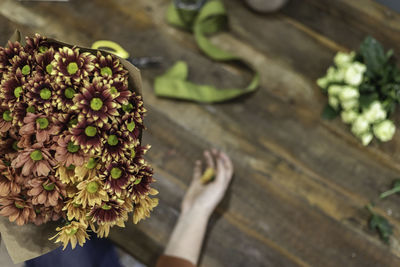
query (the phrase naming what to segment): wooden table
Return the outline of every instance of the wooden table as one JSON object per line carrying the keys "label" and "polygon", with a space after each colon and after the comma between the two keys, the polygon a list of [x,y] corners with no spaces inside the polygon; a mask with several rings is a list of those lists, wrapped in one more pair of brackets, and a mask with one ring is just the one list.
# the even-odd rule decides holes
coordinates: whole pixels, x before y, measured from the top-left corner
{"label": "wooden table", "polygon": [[249,59],[262,74],[261,88],[255,94],[226,104],[204,105],[155,98],[152,87],[153,79],[180,58],[189,62],[192,81],[220,86],[245,86],[248,77],[235,67],[213,62],[199,52],[191,35],[172,28],[165,23],[164,16],[169,0],[72,0],[68,3],[40,2],[20,2],[13,0],[1,0],[0,5],[0,41],[4,43],[15,27],[31,33],[38,32],[71,43],[88,46],[97,39],[111,39],[121,44],[135,56],[161,56],[165,59],[162,68],[143,71],[145,103],[149,111],[146,121],[148,130],[144,135],[144,141],[153,145],[148,157],[155,169],[160,204],[150,219],[136,226],[130,224],[126,229],[114,231],[111,239],[141,261],[151,266],[162,251],[179,213],[180,201],[190,181],[193,163],[207,147],[216,147],[227,151],[234,161],[235,176],[228,194],[211,222],[200,266],[252,266],[400,266],[399,223],[400,218],[399,197],[395,196],[377,204],[377,211],[395,225],[395,233],[390,246],[383,244],[375,233],[368,229],[367,220],[369,215],[364,206],[389,187],[392,180],[399,177],[400,141],[399,130],[392,142],[381,144],[375,142],[367,148],[362,146],[339,119],[332,122],[321,120],[320,113],[327,100],[315,84],[315,80],[323,74],[338,50],[355,49],[366,35],[371,34],[386,46],[400,52],[400,16],[370,0],[349,1],[293,0],[277,15],[264,15],[252,13],[238,0],[225,1],[230,16],[231,32],[213,38],[214,42]]}

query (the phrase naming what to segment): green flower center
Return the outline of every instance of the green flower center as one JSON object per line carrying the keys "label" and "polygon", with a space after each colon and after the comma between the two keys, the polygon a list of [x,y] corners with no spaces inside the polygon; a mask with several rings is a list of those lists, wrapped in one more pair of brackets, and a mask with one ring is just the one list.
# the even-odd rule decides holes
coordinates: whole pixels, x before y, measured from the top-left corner
{"label": "green flower center", "polygon": [[64,94],[66,98],[71,99],[73,98],[76,92],[73,88],[69,87],[65,89]]}
{"label": "green flower center", "polygon": [[74,142],[70,141],[67,146],[67,150],[71,153],[75,153],[79,151],[80,147],[79,145],[75,145]]}
{"label": "green flower center", "polygon": [[118,142],[118,137],[115,135],[111,135],[109,136],[107,141],[109,145],[113,146],[117,145],[119,141]]}
{"label": "green flower center", "polygon": [[101,208],[104,210],[110,210],[111,208],[112,207],[106,204],[103,204]]}
{"label": "green flower center", "polygon": [[113,85],[110,89],[110,93],[113,95],[118,93],[118,91]]}
{"label": "green flower center", "polygon": [[70,229],[70,230],[67,234],[70,236],[72,236],[76,234],[78,230],[79,229],[74,228]]}
{"label": "green flower center", "polygon": [[36,150],[30,153],[30,158],[35,161],[39,161],[43,159],[43,156],[41,151],[40,150]]}
{"label": "green flower center", "polygon": [[103,101],[99,98],[93,98],[90,103],[90,105],[91,109],[97,111],[101,109],[103,105]]}
{"label": "green flower center", "polygon": [[72,62],[68,64],[67,69],[67,70],[70,75],[74,75],[78,70],[78,66],[76,62]]}
{"label": "green flower center", "polygon": [[13,120],[12,119],[11,112],[10,111],[7,111],[3,112],[2,116],[4,121],[5,121],[9,122]]}
{"label": "green flower center", "polygon": [[51,92],[48,88],[44,88],[40,90],[40,97],[44,100],[48,100],[51,96]]}
{"label": "green flower center", "polygon": [[39,48],[39,52],[44,53],[48,50],[48,47],[44,46],[40,46]]}
{"label": "green flower center", "polygon": [[19,86],[15,88],[14,91],[14,95],[17,99],[18,98],[20,97],[22,92],[23,92],[23,90],[21,86]]}
{"label": "green flower center", "polygon": [[17,146],[18,142],[16,141],[15,140],[12,144],[12,148],[16,151],[20,150],[19,149],[18,144]]}
{"label": "green flower center", "polygon": [[92,126],[88,126],[85,128],[85,132],[86,136],[90,137],[94,137],[96,135],[97,131],[96,127]]}
{"label": "green flower center", "polygon": [[23,70],[21,70],[23,75],[28,75],[29,74],[31,69],[29,65],[25,65],[22,69]]}
{"label": "green flower center", "polygon": [[105,67],[101,68],[101,75],[104,76],[108,76],[106,75],[110,76],[112,75],[112,71],[110,67]]}
{"label": "green flower center", "polygon": [[53,70],[53,66],[50,64],[49,63],[46,67],[46,72],[49,74],[51,74]]}
{"label": "green flower center", "polygon": [[92,169],[96,167],[97,163],[97,162],[94,158],[90,158],[88,162],[86,167],[89,169]]}
{"label": "green flower center", "polygon": [[127,113],[132,111],[133,110],[133,106],[130,102],[129,104],[125,105],[122,106],[123,111],[127,112]]}
{"label": "green flower center", "polygon": [[35,209],[35,213],[38,214],[42,213],[41,212],[41,210],[39,209]]}
{"label": "green flower center", "polygon": [[35,107],[34,106],[30,106],[25,110],[30,113],[34,113],[35,111]]}
{"label": "green flower center", "polygon": [[111,177],[114,179],[118,179],[120,178],[122,174],[122,170],[121,169],[117,167],[113,167],[111,171]]}
{"label": "green flower center", "polygon": [[90,193],[92,194],[97,192],[99,188],[99,184],[95,181],[91,181],[93,182],[88,183],[86,187],[86,190]]}
{"label": "green flower center", "polygon": [[138,178],[140,179],[136,179],[134,183],[134,185],[135,185],[139,184],[142,180],[142,178]]}
{"label": "green flower center", "polygon": [[42,130],[47,128],[49,124],[49,122],[47,118],[38,118],[37,120],[36,118],[36,122],[39,124],[39,128],[42,129]]}
{"label": "green flower center", "polygon": [[47,191],[53,191],[55,187],[55,184],[53,183],[48,183],[50,184],[43,185],[43,188]]}
{"label": "green flower center", "polygon": [[135,122],[132,122],[127,124],[127,128],[131,133],[135,128]]}
{"label": "green flower center", "polygon": [[71,171],[75,169],[75,165],[71,164],[72,165],[69,165],[66,169],[69,171]]}
{"label": "green flower center", "polygon": [[135,158],[136,154],[135,150],[133,148],[131,152],[131,157],[134,158]]}
{"label": "green flower center", "polygon": [[20,209],[24,209],[24,204],[22,203],[15,202],[14,204],[16,208]]}

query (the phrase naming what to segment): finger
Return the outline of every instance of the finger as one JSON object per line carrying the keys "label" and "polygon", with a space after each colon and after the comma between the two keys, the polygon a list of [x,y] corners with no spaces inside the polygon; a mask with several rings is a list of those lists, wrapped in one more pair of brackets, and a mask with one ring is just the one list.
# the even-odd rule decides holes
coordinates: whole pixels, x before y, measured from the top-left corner
{"label": "finger", "polygon": [[216,177],[217,183],[225,183],[225,181],[227,178],[227,172],[225,164],[221,156],[218,156],[217,161],[217,173]]}
{"label": "finger", "polygon": [[211,154],[207,149],[205,152],[204,150],[204,155],[207,165],[208,168],[212,168],[215,169],[215,166],[213,158]]}
{"label": "finger", "polygon": [[227,171],[227,175],[228,173],[231,177],[233,173],[233,164],[231,160],[227,154],[223,152],[220,153],[221,158],[223,161]]}
{"label": "finger", "polygon": [[196,160],[195,165],[193,172],[193,179],[199,179],[201,177],[202,173],[202,162],[200,160]]}

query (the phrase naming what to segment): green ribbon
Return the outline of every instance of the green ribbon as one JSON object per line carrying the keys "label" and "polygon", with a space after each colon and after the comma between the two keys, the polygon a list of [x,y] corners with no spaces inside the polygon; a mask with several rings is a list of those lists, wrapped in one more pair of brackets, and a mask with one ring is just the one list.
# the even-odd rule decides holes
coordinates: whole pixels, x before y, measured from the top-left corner
{"label": "green ribbon", "polygon": [[239,61],[255,73],[253,78],[249,85],[244,89],[217,89],[216,87],[208,85],[198,85],[187,81],[188,72],[188,68],[186,63],[182,61],[178,62],[164,74],[155,78],[155,93],[157,96],[173,98],[194,101],[204,103],[213,103],[226,101],[254,91],[258,88],[260,78],[259,75],[252,67],[239,57],[212,44],[207,37],[207,35],[219,32],[225,28],[227,24],[227,17],[225,8],[223,4],[220,0],[209,0],[199,12],[179,10],[172,4],[168,7],[167,14],[167,21],[172,25],[193,32],[197,44],[201,51],[213,60],[220,61]]}

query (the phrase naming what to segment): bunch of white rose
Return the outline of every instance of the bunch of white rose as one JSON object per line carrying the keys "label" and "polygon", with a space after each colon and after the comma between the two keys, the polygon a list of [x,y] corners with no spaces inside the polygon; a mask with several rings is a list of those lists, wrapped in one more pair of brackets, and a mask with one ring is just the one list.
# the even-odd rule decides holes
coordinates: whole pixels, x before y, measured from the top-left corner
{"label": "bunch of white rose", "polygon": [[325,76],[317,80],[317,84],[322,88],[327,89],[329,100],[329,104],[332,108],[340,113],[343,122],[351,125],[351,130],[354,135],[360,139],[365,147],[372,141],[374,134],[380,141],[385,142],[391,140],[395,132],[395,126],[393,122],[387,118],[387,113],[380,101],[374,101],[366,108],[361,108],[359,103],[360,97],[359,87],[363,81],[365,73],[367,69],[366,65],[355,60],[355,51],[348,53],[338,52],[334,59],[335,67],[329,67]]}

